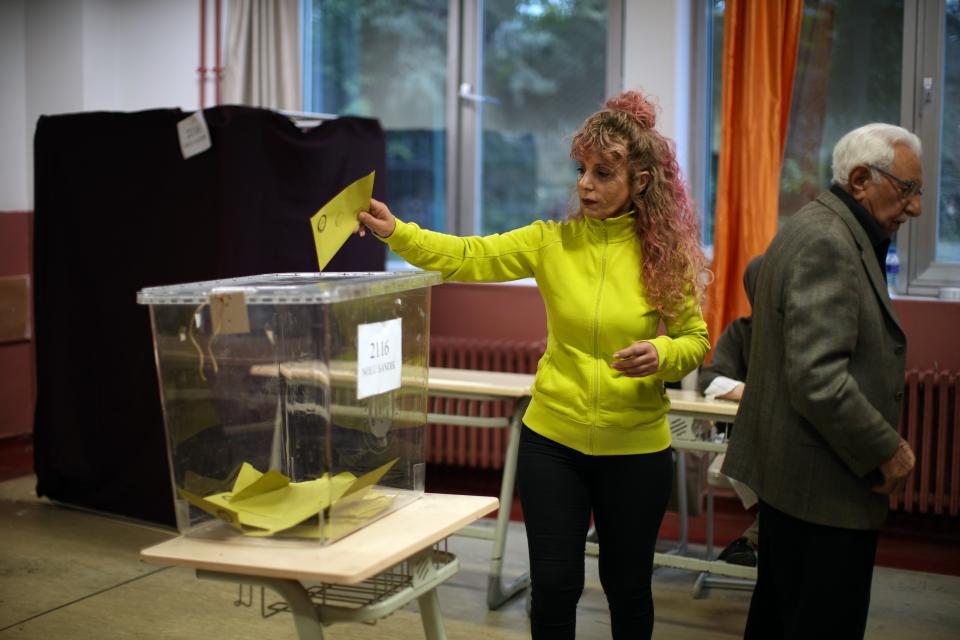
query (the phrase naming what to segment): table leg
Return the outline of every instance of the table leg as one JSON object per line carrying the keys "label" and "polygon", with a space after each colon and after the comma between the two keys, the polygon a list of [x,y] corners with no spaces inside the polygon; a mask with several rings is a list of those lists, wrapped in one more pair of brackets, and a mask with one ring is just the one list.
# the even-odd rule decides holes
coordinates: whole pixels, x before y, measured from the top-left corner
{"label": "table leg", "polygon": [[687,475],[685,455],[685,451],[675,449],[676,458],[677,478],[676,484],[677,488],[677,501],[679,528],[679,543],[676,552],[682,555],[686,555],[688,548],[688,542],[689,534],[688,530],[689,520],[689,516],[687,494]]}
{"label": "table leg", "polygon": [[523,415],[529,402],[529,398],[523,398],[517,401],[509,427],[508,442],[501,485],[500,504],[494,536],[494,543],[488,580],[487,603],[489,609],[494,610],[499,608],[514,596],[529,586],[530,581],[528,573],[524,573],[509,583],[504,583],[502,573],[507,534],[514,492],[519,444]]}
{"label": "table leg", "polygon": [[715,509],[713,487],[708,478],[707,489],[707,509],[706,532],[706,560],[714,560],[714,507]]}
{"label": "table leg", "polygon": [[439,598],[435,588],[418,597],[418,606],[425,635],[426,640],[446,640],[446,635],[439,604]]}
{"label": "table leg", "polygon": [[253,576],[202,570],[198,569],[196,573],[198,578],[245,584],[254,584],[266,587],[276,592],[287,603],[294,618],[299,640],[323,640],[324,636],[321,623],[316,610],[303,584],[295,580]]}

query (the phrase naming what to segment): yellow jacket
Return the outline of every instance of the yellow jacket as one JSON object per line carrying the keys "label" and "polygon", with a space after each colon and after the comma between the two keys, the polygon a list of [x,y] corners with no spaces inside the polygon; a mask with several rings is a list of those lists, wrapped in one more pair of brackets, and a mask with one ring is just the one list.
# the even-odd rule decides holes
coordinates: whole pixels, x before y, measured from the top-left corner
{"label": "yellow jacket", "polygon": [[[600,221],[589,218],[561,223],[539,221],[504,234],[463,238],[430,231],[398,220],[394,233],[385,240],[396,253],[417,267],[440,272],[445,280],[469,282],[495,282],[535,277],[545,305],[548,325],[547,348],[537,367],[531,403],[524,416],[525,425],[542,435],[588,455],[644,454],[665,449],[671,441],[666,415],[670,407],[663,381],[677,381],[700,365],[710,345],[699,305],[691,298],[682,314],[668,321],[646,300],[640,275],[641,251],[630,213]],[[659,372],[644,378],[627,378],[611,367],[612,353],[644,339],[654,345],[659,355]],[[656,336],[661,319],[665,321],[668,335]]]}

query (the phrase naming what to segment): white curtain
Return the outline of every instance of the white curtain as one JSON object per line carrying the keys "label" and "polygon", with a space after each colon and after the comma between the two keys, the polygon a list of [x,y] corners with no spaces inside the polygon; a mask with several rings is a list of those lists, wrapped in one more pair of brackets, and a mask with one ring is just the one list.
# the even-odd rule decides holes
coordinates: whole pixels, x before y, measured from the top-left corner
{"label": "white curtain", "polygon": [[300,68],[300,46],[298,0],[229,0],[223,85],[223,103],[228,104],[241,104],[281,110],[302,111],[302,98]]}

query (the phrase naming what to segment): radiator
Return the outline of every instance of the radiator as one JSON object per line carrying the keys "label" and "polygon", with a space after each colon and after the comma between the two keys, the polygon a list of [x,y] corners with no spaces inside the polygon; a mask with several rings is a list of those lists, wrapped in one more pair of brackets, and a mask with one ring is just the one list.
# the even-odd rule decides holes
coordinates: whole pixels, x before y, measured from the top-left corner
{"label": "radiator", "polygon": [[[440,337],[431,337],[430,366],[439,367],[523,373],[534,373],[545,348],[545,341],[520,341]],[[506,430],[477,428],[431,423],[428,428],[427,455],[429,463],[485,469],[502,469],[506,443]],[[477,401],[442,398],[430,398],[430,412],[474,416],[511,416],[513,409],[513,401]]]}
{"label": "radiator", "polygon": [[956,372],[911,369],[907,371],[899,430],[902,437],[908,441],[916,456],[916,468],[907,481],[904,495],[891,498],[891,508],[907,512],[956,516],[960,511],[960,405],[958,401],[960,377]]}
{"label": "radiator", "polygon": [[[891,508],[899,511],[956,516],[960,513],[960,376],[954,372],[911,369],[906,374],[899,431],[916,453],[916,468],[908,480],[905,493],[891,498]],[[430,366],[525,373],[533,373],[545,347],[545,341],[486,340],[452,337],[431,337]],[[502,469],[506,442],[504,429],[484,429],[431,423],[428,430],[427,455],[431,463],[487,469]],[[430,412],[484,416],[509,416],[514,403],[505,401],[492,402],[431,398]]]}

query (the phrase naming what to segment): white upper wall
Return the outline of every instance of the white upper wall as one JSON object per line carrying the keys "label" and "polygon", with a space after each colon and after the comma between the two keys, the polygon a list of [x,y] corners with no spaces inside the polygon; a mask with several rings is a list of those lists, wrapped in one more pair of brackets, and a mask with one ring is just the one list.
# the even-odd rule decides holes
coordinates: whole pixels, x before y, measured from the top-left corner
{"label": "white upper wall", "polygon": [[[37,120],[42,115],[100,110],[129,111],[174,107],[192,111],[199,106],[199,7],[195,0],[0,0],[0,141],[0,212],[33,209],[33,136]],[[213,67],[213,37],[208,38],[205,67]],[[206,22],[212,34],[213,18],[212,1]],[[212,88],[208,88],[206,104],[212,103]]]}
{"label": "white upper wall", "polygon": [[625,89],[640,89],[657,97],[662,110],[658,115],[657,130],[676,142],[678,161],[686,176],[691,175],[688,161],[692,118],[690,97],[693,69],[692,51],[694,39],[692,13],[694,0],[625,0],[624,37],[624,63],[623,80]]}
{"label": "white upper wall", "polygon": [[[104,40],[109,46],[87,46],[87,76],[96,82],[91,87],[102,87],[101,91],[89,91],[85,97],[85,108],[129,111],[173,107],[194,111],[199,105],[199,9],[197,0],[87,0],[91,18],[88,33],[93,34],[102,29]],[[214,67],[212,37],[208,37],[205,67]],[[213,20],[213,3],[209,2],[207,28],[211,31]],[[205,104],[209,107],[213,102],[212,87],[208,86]],[[226,8],[227,0],[221,3]]]}
{"label": "white upper wall", "polygon": [[0,211],[17,211],[28,210],[32,197],[28,194],[27,163],[32,156],[28,153],[28,141],[30,136],[24,125],[26,118],[25,90],[26,85],[24,12],[23,1],[0,0],[0,142]]}

